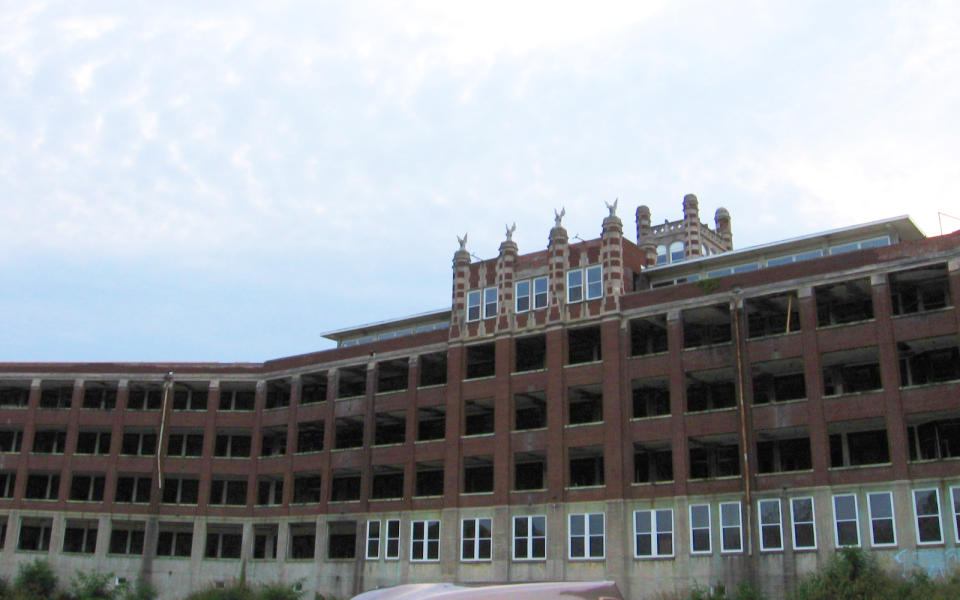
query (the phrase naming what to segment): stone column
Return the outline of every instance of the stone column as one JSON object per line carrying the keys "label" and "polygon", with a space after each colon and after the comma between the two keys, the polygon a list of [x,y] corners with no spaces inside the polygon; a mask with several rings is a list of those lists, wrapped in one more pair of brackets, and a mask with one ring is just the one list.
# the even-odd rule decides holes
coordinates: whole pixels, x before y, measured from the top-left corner
{"label": "stone column", "polygon": [[642,205],[637,208],[636,213],[637,237],[639,247],[643,252],[645,256],[645,266],[652,266],[656,265],[656,245],[653,236],[651,224],[651,215],[649,207]]}
{"label": "stone column", "polygon": [[510,237],[500,244],[499,255],[496,265],[496,277],[498,292],[498,312],[496,326],[496,332],[509,331],[513,325],[514,303],[514,294],[515,270],[518,253],[518,246]]}
{"label": "stone column", "polygon": [[464,238],[458,251],[454,254],[453,263],[453,274],[452,307],[450,329],[450,339],[459,339],[465,334],[466,312],[466,291],[471,257],[465,246],[467,238]]}
{"label": "stone column", "polygon": [[690,258],[697,257],[702,255],[700,230],[701,224],[699,219],[698,198],[693,194],[687,194],[683,200],[684,224],[684,252],[686,258]]}
{"label": "stone column", "polygon": [[623,229],[621,221],[616,215],[612,214],[604,219],[601,240],[601,257],[603,284],[603,309],[606,313],[619,310],[619,300],[624,288],[622,250]]}
{"label": "stone column", "polygon": [[567,264],[568,238],[567,231],[559,224],[550,230],[548,250],[549,272],[549,297],[548,322],[558,322],[564,317],[564,308],[566,301],[566,284],[565,280]]}

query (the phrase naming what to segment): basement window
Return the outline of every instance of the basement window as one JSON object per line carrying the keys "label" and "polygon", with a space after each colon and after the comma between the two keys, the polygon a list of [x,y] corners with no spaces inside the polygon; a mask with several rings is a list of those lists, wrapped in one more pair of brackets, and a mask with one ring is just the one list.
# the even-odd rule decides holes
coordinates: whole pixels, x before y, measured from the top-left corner
{"label": "basement window", "polygon": [[197,384],[187,384],[179,382],[175,384],[173,396],[173,410],[181,411],[186,410],[199,411],[207,409],[208,399],[208,389],[209,385],[207,383]]}
{"label": "basement window", "polygon": [[484,343],[466,347],[466,378],[470,379],[493,376],[495,373],[495,347],[494,343]]}
{"label": "basement window", "polygon": [[300,504],[313,503],[320,503],[322,499],[322,477],[320,473],[295,473],[293,480],[293,495],[292,502]]}
{"label": "basement window", "polygon": [[599,361],[602,357],[601,348],[601,330],[599,326],[592,326],[568,330],[568,364],[576,364]]}
{"label": "basement window", "polygon": [[887,433],[881,420],[867,420],[842,423],[833,423],[828,426],[829,437],[830,463],[831,468],[848,467],[876,464],[885,464],[891,462],[888,447]]}
{"label": "basement window", "polygon": [[719,436],[715,437],[688,438],[690,479],[703,479],[736,476],[740,476],[740,458],[739,447],[735,437],[731,436]]}
{"label": "basement window", "polygon": [[494,430],[494,403],[492,398],[488,399],[474,400],[466,400],[464,410],[464,436],[493,434]]}
{"label": "basement window", "polygon": [[823,369],[824,395],[830,396],[878,390],[882,389],[878,353],[876,347],[867,347],[824,354],[821,358]]}
{"label": "basement window", "polygon": [[545,482],[546,470],[546,455],[542,452],[519,452],[514,455],[514,491],[520,491],[541,490],[546,488]]}
{"label": "basement window", "polygon": [[818,326],[822,327],[868,320],[874,318],[871,289],[869,277],[843,282],[815,287],[814,292],[817,310]]}
{"label": "basement window", "polygon": [[951,305],[949,286],[948,270],[945,262],[893,273],[889,275],[893,315],[911,314],[940,309]]}
{"label": "basement window", "polygon": [[897,343],[899,358],[901,385],[905,387],[948,382],[960,379],[960,346],[956,336],[946,336],[942,337],[916,340]]}
{"label": "basement window", "polygon": [[717,369],[715,370],[686,373],[687,387],[687,412],[694,412],[732,408],[737,405],[736,388],[733,369]]}
{"label": "basement window", "polygon": [[236,479],[215,479],[210,482],[210,488],[209,505],[222,505],[241,506],[246,505],[247,487],[247,481]]}
{"label": "basement window", "polygon": [[527,430],[538,429],[546,427],[546,394],[542,391],[515,394],[514,399],[515,415],[514,430],[518,431]]}
{"label": "basement window", "polygon": [[358,397],[366,394],[366,373],[367,369],[365,365],[359,366],[339,368],[338,376],[338,398]]}
{"label": "basement window", "polygon": [[258,506],[279,505],[283,503],[283,477],[279,475],[261,475],[258,479],[257,502]]}
{"label": "basement window", "polygon": [[672,460],[672,451],[669,441],[653,441],[655,442],[633,443],[634,471],[633,482],[637,484],[670,482],[674,480]]}
{"label": "basement window", "polygon": [[332,560],[343,559],[352,559],[356,557],[357,534],[357,523],[354,521],[334,521],[328,523],[328,558]]}
{"label": "basement window", "polygon": [[379,393],[400,391],[408,389],[409,360],[405,358],[378,362],[377,365],[377,392]]}
{"label": "basement window", "polygon": [[145,530],[145,523],[141,522],[121,521],[112,521],[110,528],[111,532],[108,550],[108,554],[127,555],[134,555],[138,556],[143,555]]}
{"label": "basement window", "polygon": [[568,425],[574,425],[603,422],[603,396],[600,384],[591,385],[570,387],[568,391]]}
{"label": "basement window", "polygon": [[226,411],[250,411],[254,410],[256,391],[255,384],[249,384],[229,383],[227,384],[221,384],[219,410]]}
{"label": "basement window", "polygon": [[266,382],[266,399],[265,408],[270,409],[288,407],[290,403],[291,388],[289,380],[283,379],[275,379]]}
{"label": "basement window", "polygon": [[757,432],[757,467],[759,473],[775,473],[808,470],[812,469],[812,463],[810,439],[806,429],[795,429],[771,430]]}
{"label": "basement window", "polygon": [[447,378],[447,354],[443,352],[424,354],[419,356],[419,365],[420,369],[419,380],[419,386],[422,387],[446,384]]}
{"label": "basement window", "polygon": [[463,493],[486,493],[493,492],[494,488],[494,479],[493,456],[471,456],[463,458],[463,480],[464,482]]}
{"label": "basement window", "polygon": [[579,487],[600,486],[604,485],[604,458],[602,446],[573,448],[569,449],[569,477],[570,487]]}
{"label": "basement window", "polygon": [[799,316],[799,303],[796,292],[790,292],[744,299],[744,309],[747,317],[748,333],[748,338],[755,338],[801,331],[801,326]]}
{"label": "basement window", "polygon": [[682,311],[682,324],[685,349],[717,344],[729,343],[732,339],[731,332],[731,318],[729,304],[718,304],[709,306]]}
{"label": "basement window", "polygon": [[6,381],[0,383],[0,408],[27,408],[29,400],[30,382],[16,382]]}
{"label": "basement window", "polygon": [[417,409],[417,441],[443,440],[445,436],[445,407],[441,406],[435,406],[433,407],[425,407]]}
{"label": "basement window", "polygon": [[382,445],[401,444],[405,442],[406,422],[406,414],[402,411],[390,412],[376,413],[375,418],[374,445]]}
{"label": "basement window", "polygon": [[303,375],[301,381],[301,391],[300,404],[311,404],[325,401],[327,396],[327,388],[328,376],[325,371],[320,373],[312,373]]}
{"label": "basement window", "polygon": [[669,415],[671,411],[670,404],[669,381],[667,377],[632,380],[632,418],[645,418]]}
{"label": "basement window", "polygon": [[630,320],[631,356],[641,356],[668,351],[668,336],[666,318],[664,314],[641,318]]}
{"label": "basement window", "polygon": [[273,427],[264,427],[262,430],[262,440],[260,452],[260,457],[282,456],[286,454],[287,438],[287,426],[275,426]]}
{"label": "basement window", "polygon": [[64,530],[63,539],[63,553],[72,553],[93,554],[96,548],[97,530],[97,521],[92,521],[68,519]]}
{"label": "basement window", "polygon": [[242,525],[218,525],[214,526],[210,526],[206,535],[204,555],[205,558],[229,559],[239,559],[241,554],[242,530]]}
{"label": "basement window", "polygon": [[359,501],[361,494],[361,475],[359,471],[355,469],[335,469],[332,474],[331,481],[331,502]]}
{"label": "basement window", "polygon": [[536,370],[540,370],[545,368],[546,349],[546,336],[542,334],[516,338],[515,343],[515,372],[522,372]]}
{"label": "basement window", "polygon": [[390,499],[399,499],[403,497],[404,477],[403,467],[382,465],[375,465],[372,470],[372,482],[370,498],[379,500]]}
{"label": "basement window", "polygon": [[267,559],[276,560],[277,556],[278,538],[278,532],[279,528],[277,524],[265,524],[261,525],[254,525],[253,532],[254,532],[253,559]]}
{"label": "basement window", "polygon": [[363,447],[363,416],[356,417],[337,417],[335,420],[335,432],[334,449],[343,449]]}
{"label": "basement window", "polygon": [[325,422],[320,419],[315,421],[302,422],[297,424],[297,442],[296,453],[318,452],[324,450],[325,428]]}
{"label": "basement window", "polygon": [[753,375],[753,404],[763,404],[805,399],[807,397],[802,359],[793,359],[754,364],[752,369]]}
{"label": "basement window", "polygon": [[41,394],[39,407],[45,409],[71,409],[73,390],[73,382],[63,381],[48,381],[44,380],[41,385]]}
{"label": "basement window", "polygon": [[311,522],[309,523],[290,523],[290,540],[289,553],[291,559],[313,559],[315,555],[316,537],[316,524]]}
{"label": "basement window", "polygon": [[193,535],[192,526],[188,523],[165,523],[161,522],[159,526],[160,530],[158,534],[156,556],[182,557],[190,557],[192,549]]}
{"label": "basement window", "polygon": [[442,496],[444,485],[444,466],[442,461],[416,462],[414,495],[418,497],[433,496]]}
{"label": "basement window", "polygon": [[908,427],[908,436],[909,456],[911,461],[938,460],[960,457],[960,418],[943,415],[917,415],[911,417],[911,423]]}
{"label": "basement window", "polygon": [[[82,408],[86,409],[105,410],[115,410],[118,391],[117,382],[85,381],[82,404]],[[4,393],[0,390],[0,397]],[[0,406],[2,406],[2,401],[0,401]]]}
{"label": "basement window", "polygon": [[155,383],[150,383],[130,382],[128,389],[128,396],[126,409],[131,410],[160,410],[162,406],[162,385]]}

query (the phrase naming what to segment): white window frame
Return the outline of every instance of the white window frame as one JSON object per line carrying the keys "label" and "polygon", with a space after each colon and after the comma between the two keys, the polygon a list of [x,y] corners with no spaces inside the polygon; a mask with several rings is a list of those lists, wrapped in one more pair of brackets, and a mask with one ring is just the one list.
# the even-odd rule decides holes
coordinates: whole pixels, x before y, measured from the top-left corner
{"label": "white window frame", "polygon": [[[833,511],[834,535],[835,547],[861,547],[859,523],[859,517],[858,500],[855,494],[849,493],[847,494],[837,494],[832,496]],[[857,539],[855,544],[840,544],[840,533],[839,528],[841,521],[838,517],[837,505],[837,501],[846,498],[852,498],[853,500],[855,530]],[[844,523],[850,522],[849,518],[842,521]]]}
{"label": "white window frame", "polygon": [[[532,285],[531,280],[522,280],[515,283],[515,313],[522,313],[530,311],[532,307],[532,298],[531,289]],[[525,300],[526,307],[521,307],[521,299]],[[521,290],[525,287],[525,292]]]}
{"label": "white window frame", "polygon": [[[939,492],[939,488],[919,488],[912,490],[911,495],[914,513],[914,521],[917,544],[925,546],[934,545],[942,545],[944,542],[943,528],[940,505]],[[933,517],[933,515],[927,514],[922,515],[918,513],[917,500],[917,494],[923,492],[933,492],[937,507],[937,511],[936,516],[939,535],[939,539],[931,541],[922,541],[920,531],[920,519],[924,518],[928,519]]]}
{"label": "white window frame", "polygon": [[[568,516],[568,559],[572,561],[593,560],[605,560],[605,513],[575,513]],[[590,548],[590,539],[599,537],[601,541],[601,553],[599,556],[591,555]],[[573,545],[574,539],[583,539],[583,556],[573,556]],[[573,535],[573,524],[575,519],[583,521],[583,535]],[[599,533],[591,529],[591,521],[593,516],[599,516],[601,529]]]}
{"label": "white window frame", "polygon": [[[366,560],[378,560],[380,557],[383,531],[381,520],[367,520],[366,534],[365,555]],[[375,552],[371,552],[372,544],[375,548]],[[376,531],[372,531],[375,527]]]}
{"label": "white window frame", "polygon": [[[386,519],[385,526],[381,529],[382,547],[382,553],[385,561],[395,561],[400,559],[400,552],[401,521],[398,519]],[[391,543],[393,543],[395,550],[391,553]]]}
{"label": "white window frame", "polygon": [[950,505],[951,503],[950,513],[953,517],[953,527],[955,535],[955,542],[960,544],[960,486],[954,486],[949,488],[950,494]]}
{"label": "white window frame", "polygon": [[[812,497],[801,497],[797,498],[791,498],[790,508],[791,506],[792,540],[793,549],[798,551],[805,550],[815,550],[817,547],[817,535],[816,528],[815,503]],[[797,527],[801,525],[809,526],[813,535],[813,544],[809,546],[802,546],[798,545]],[[801,521],[797,519],[797,515],[796,504],[800,502],[808,502],[810,506],[810,521],[805,520]]]}
{"label": "white window frame", "polygon": [[584,277],[585,299],[588,300],[598,299],[603,297],[603,286],[602,269],[601,265],[593,265],[585,269]]}
{"label": "white window frame", "polygon": [[[533,310],[539,310],[546,309],[549,304],[549,281],[547,277],[538,277],[532,279],[531,286],[532,306]],[[542,291],[537,290],[542,282]]]}
{"label": "white window frame", "polygon": [[[690,504],[689,511],[690,553],[695,555],[702,554],[712,554],[712,529],[711,525],[712,517],[710,504]],[[695,545],[694,538],[695,531],[706,531],[707,537],[707,549],[697,550]],[[695,525],[694,510],[706,510],[706,525]]]}
{"label": "white window frame", "polygon": [[[441,524],[440,520],[416,520],[411,522],[410,547],[410,562],[438,562],[440,559],[440,530]],[[436,558],[430,558],[430,547],[434,543],[436,547]],[[430,529],[432,525],[436,525],[436,536],[430,536]],[[422,529],[418,535],[417,531],[418,527]],[[418,546],[419,543],[419,551],[415,551]]]}
{"label": "white window frame", "polygon": [[[783,539],[782,512],[780,499],[761,499],[757,501],[757,515],[759,532],[760,552],[775,552],[782,551],[784,547]],[[765,529],[775,528],[776,528],[779,541],[778,546],[766,546],[764,533]],[[765,521],[765,516],[764,505],[776,505],[776,521]]]}
{"label": "white window frame", "polygon": [[[651,509],[634,511],[633,517],[634,529],[634,558],[641,559],[648,559],[671,558],[675,556],[674,527],[673,509]],[[640,543],[641,537],[649,538],[650,554],[640,554]],[[670,545],[669,553],[661,547],[661,536],[669,535]],[[665,528],[661,529],[661,518],[665,514],[669,520]],[[646,516],[647,524],[641,531],[640,520],[641,516]]]}
{"label": "white window frame", "polygon": [[[475,518],[467,518],[461,519],[461,536],[460,559],[463,562],[487,562],[492,560],[492,519],[488,517],[479,517]],[[473,536],[468,537],[465,531],[468,523],[472,523],[474,530]],[[473,551],[472,556],[468,556],[466,550],[466,542],[473,542]],[[481,542],[487,542],[487,556],[481,556]],[[486,521],[487,536],[481,535],[481,524]]]}
{"label": "white window frame", "polygon": [[[685,259],[686,243],[680,240],[676,240],[668,246],[668,262],[671,263],[683,262]],[[679,256],[675,255],[679,254]]]}
{"label": "white window frame", "polygon": [[496,287],[488,287],[483,290],[483,318],[486,319],[494,318],[497,316],[498,300],[498,296],[497,298],[498,291]]}
{"label": "white window frame", "polygon": [[467,293],[466,301],[466,322],[473,322],[481,320],[482,308],[482,290],[472,290]]}
{"label": "white window frame", "polygon": [[669,250],[667,246],[662,244],[656,246],[656,257],[655,266],[664,265],[669,263]]}
{"label": "white window frame", "polygon": [[[725,502],[719,504],[719,509],[721,532],[721,554],[743,553],[744,549],[743,529],[742,506],[740,501],[734,502]],[[737,532],[739,543],[737,547],[728,549],[723,532],[734,528]],[[729,523],[725,522],[724,507],[736,507],[736,523]]]}
{"label": "white window frame", "polygon": [[[522,562],[535,561],[546,561],[547,535],[547,523],[545,515],[523,515],[523,516],[513,516],[512,538],[513,548],[512,552],[514,561]],[[542,556],[534,556],[534,541],[541,538],[542,536],[544,552]],[[525,521],[527,525],[527,534],[518,538],[516,533],[517,529],[517,523],[521,521]],[[533,523],[537,519],[542,519],[543,525],[543,536],[535,535]],[[516,552],[518,539],[524,540],[526,547],[526,556],[518,556]]]}
{"label": "white window frame", "polygon": [[[567,304],[581,302],[584,300],[584,284],[583,269],[573,269],[566,272],[566,290]],[[579,279],[579,283],[573,283],[572,278],[576,275]],[[576,294],[573,293],[576,289]]]}
{"label": "white window frame", "polygon": [[[882,491],[880,492],[871,492],[867,494],[868,516],[870,527],[870,537],[871,547],[893,547],[897,546],[896,530],[895,509],[892,492],[888,491]],[[887,520],[890,521],[893,534],[893,543],[878,543],[875,538],[874,523]],[[872,498],[885,496],[889,505],[890,517],[874,515]]]}

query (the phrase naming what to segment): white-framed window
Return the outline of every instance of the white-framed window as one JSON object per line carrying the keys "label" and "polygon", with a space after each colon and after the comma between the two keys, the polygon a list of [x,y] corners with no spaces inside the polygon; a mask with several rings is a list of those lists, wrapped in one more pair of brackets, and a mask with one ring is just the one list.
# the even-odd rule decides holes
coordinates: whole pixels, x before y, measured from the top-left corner
{"label": "white-framed window", "polygon": [[951,513],[953,516],[953,520],[955,536],[955,541],[960,544],[960,486],[950,487],[951,505]]}
{"label": "white-framed window", "polygon": [[545,309],[548,305],[548,277],[539,277],[533,279],[533,308],[536,310]]}
{"label": "white-framed window", "polygon": [[667,264],[668,260],[668,251],[667,246],[663,245],[658,245],[656,248],[656,252],[657,256],[656,260],[656,264],[659,265]]}
{"label": "white-framed window", "polygon": [[860,546],[859,533],[859,519],[856,495],[852,494],[833,495],[834,520],[835,524],[835,543],[837,547],[848,546]]}
{"label": "white-framed window", "polygon": [[461,520],[461,560],[466,562],[475,561],[487,561],[492,559],[492,520],[488,518],[470,518]]}
{"label": "white-framed window", "polygon": [[574,560],[602,560],[605,555],[605,515],[601,513],[589,513],[585,514],[569,514],[569,559]]}
{"label": "white-framed window", "polygon": [[670,244],[669,250],[670,260],[671,263],[680,262],[685,259],[685,247],[683,241],[675,241]]}
{"label": "white-framed window", "polygon": [[385,521],[385,531],[384,556],[384,560],[398,560],[400,552],[400,519],[389,519]]}
{"label": "white-framed window", "polygon": [[567,272],[567,302],[570,303],[581,302],[583,299],[583,271],[580,269],[575,269]]}
{"label": "white-framed window", "polygon": [[479,290],[475,290],[467,293],[467,321],[470,322],[480,320],[481,312],[481,308],[482,292]]}
{"label": "white-framed window", "polygon": [[530,280],[524,280],[522,281],[518,281],[515,286],[515,312],[520,313],[529,311],[531,307],[531,284]]}
{"label": "white-framed window", "polygon": [[690,548],[692,554],[709,554],[712,550],[711,519],[711,508],[709,504],[694,504],[689,506],[690,524]]}
{"label": "white-framed window", "polygon": [[939,505],[939,490],[934,488],[913,490],[913,502],[916,526],[917,541],[918,545],[937,544],[943,543],[943,539]]}
{"label": "white-framed window", "polygon": [[379,560],[381,543],[381,522],[378,520],[371,520],[367,522],[366,543],[366,551],[365,556],[367,560]]}
{"label": "white-framed window", "polygon": [[484,319],[487,319],[496,317],[497,311],[497,287],[490,287],[483,290],[484,297]]}
{"label": "white-framed window", "polygon": [[589,300],[600,298],[603,296],[602,278],[602,269],[600,265],[595,265],[586,268],[586,299]]}
{"label": "white-framed window", "polygon": [[793,548],[796,550],[808,550],[816,548],[815,512],[813,498],[809,497],[791,499],[791,518],[793,526]]}
{"label": "white-framed window", "polygon": [[410,560],[414,562],[439,561],[440,534],[440,520],[425,520],[423,521],[412,521],[411,534],[411,545]]}
{"label": "white-framed window", "polygon": [[533,516],[516,516],[513,520],[513,557],[514,561],[546,560],[546,517],[542,515]]}
{"label": "white-framed window", "polygon": [[515,286],[515,312],[520,313],[532,310],[538,310],[546,308],[548,303],[548,277],[538,277],[533,279],[518,281]]}
{"label": "white-framed window", "polygon": [[896,546],[895,519],[892,492],[873,492],[867,494],[868,512],[870,527],[871,546],[875,547]]}
{"label": "white-framed window", "polygon": [[720,513],[721,535],[721,553],[738,553],[743,551],[742,526],[742,519],[741,506],[740,502],[729,502],[719,504]]}
{"label": "white-framed window", "polygon": [[783,551],[782,522],[781,505],[779,499],[764,499],[758,501],[758,519],[760,530],[760,543],[761,551]]}
{"label": "white-framed window", "polygon": [[673,509],[659,509],[657,510],[642,510],[634,512],[635,558],[655,558],[672,557],[674,553],[673,532]]}

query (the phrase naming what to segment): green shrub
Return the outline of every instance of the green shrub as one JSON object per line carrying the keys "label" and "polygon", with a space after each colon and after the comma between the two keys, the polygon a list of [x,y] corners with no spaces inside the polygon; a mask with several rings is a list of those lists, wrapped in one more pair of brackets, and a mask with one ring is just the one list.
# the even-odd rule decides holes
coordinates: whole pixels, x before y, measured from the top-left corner
{"label": "green shrub", "polygon": [[892,593],[898,593],[899,587],[898,583],[878,566],[873,556],[857,548],[841,548],[823,569],[800,580],[797,591],[793,596],[794,600],[880,600],[890,597]]}
{"label": "green shrub", "polygon": [[17,600],[49,600],[55,596],[57,585],[57,578],[49,563],[41,558],[28,563],[21,564],[15,577],[11,596]]}
{"label": "green shrub", "polygon": [[262,584],[257,590],[257,596],[258,600],[300,600],[304,592],[296,590],[293,586],[281,583]]}
{"label": "green shrub", "polygon": [[71,583],[71,596],[76,600],[115,600],[119,595],[119,590],[112,585],[113,574],[94,571],[89,572],[77,571],[75,576]]}
{"label": "green shrub", "polygon": [[158,593],[155,586],[148,581],[138,578],[133,584],[125,583],[118,586],[119,600],[156,600]]}

